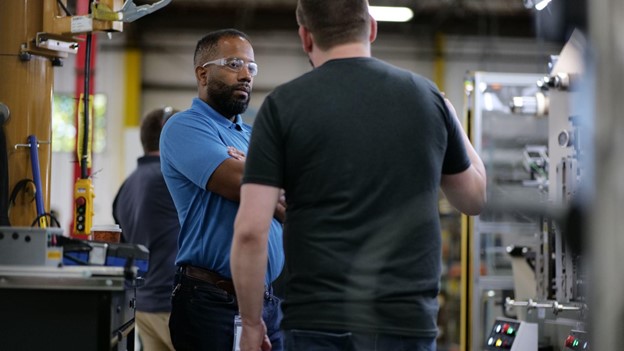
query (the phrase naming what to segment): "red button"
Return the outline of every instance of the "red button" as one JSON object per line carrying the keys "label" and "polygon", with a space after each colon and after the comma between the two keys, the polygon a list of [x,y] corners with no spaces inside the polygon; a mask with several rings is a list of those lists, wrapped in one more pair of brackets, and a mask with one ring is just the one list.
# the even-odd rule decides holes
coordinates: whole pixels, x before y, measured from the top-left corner
{"label": "red button", "polygon": [[568,347],[572,347],[575,340],[575,337],[573,335],[569,335],[566,339],[565,342],[565,346]]}
{"label": "red button", "polygon": [[83,197],[78,197],[75,201],[75,202],[77,206],[81,206],[85,204],[86,203],[86,199]]}

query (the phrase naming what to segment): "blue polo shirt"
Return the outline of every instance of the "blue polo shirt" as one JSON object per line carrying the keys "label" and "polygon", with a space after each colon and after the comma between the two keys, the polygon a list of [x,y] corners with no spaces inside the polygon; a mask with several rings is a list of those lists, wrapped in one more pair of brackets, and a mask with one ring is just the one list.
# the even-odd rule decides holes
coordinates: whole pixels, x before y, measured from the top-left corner
{"label": "blue polo shirt", "polygon": [[[243,122],[241,116],[237,115],[234,124],[198,98],[194,98],[190,109],[176,114],[169,119],[162,130],[160,141],[161,167],[163,175],[176,207],[181,228],[178,242],[179,250],[176,260],[176,266],[188,264],[210,269],[227,278],[231,278],[230,255],[233,233],[233,226],[239,203],[231,201],[206,189],[207,182],[217,167],[228,158],[227,147],[232,146],[246,153],[248,149],[251,127]],[[274,218],[269,230],[267,284],[276,279],[282,270],[284,259],[282,244],[282,225]]]}

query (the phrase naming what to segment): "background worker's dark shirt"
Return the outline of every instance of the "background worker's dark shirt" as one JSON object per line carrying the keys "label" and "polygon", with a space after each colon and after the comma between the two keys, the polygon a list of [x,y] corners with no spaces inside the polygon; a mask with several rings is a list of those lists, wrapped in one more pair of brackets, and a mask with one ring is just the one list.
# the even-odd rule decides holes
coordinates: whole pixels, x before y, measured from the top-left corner
{"label": "background worker's dark shirt", "polygon": [[161,172],[159,156],[145,156],[138,159],[137,169],[128,177],[122,185],[113,203],[113,215],[116,221],[121,227],[124,241],[137,244],[142,244],[149,249],[149,270],[145,277],[145,285],[137,290],[137,310],[145,312],[169,312],[171,308],[170,299],[175,271],[175,260],[178,249],[177,243],[179,228],[177,213]]}

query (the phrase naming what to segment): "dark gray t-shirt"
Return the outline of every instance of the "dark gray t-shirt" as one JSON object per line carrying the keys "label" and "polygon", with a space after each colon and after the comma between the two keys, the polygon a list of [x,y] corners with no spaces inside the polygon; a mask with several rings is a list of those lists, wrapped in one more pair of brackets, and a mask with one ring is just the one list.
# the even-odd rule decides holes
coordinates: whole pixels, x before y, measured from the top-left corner
{"label": "dark gray t-shirt", "polygon": [[243,181],[285,188],[288,206],[284,232],[287,277],[285,291],[283,328],[362,331],[426,337],[435,337],[441,260],[438,198],[441,175],[462,172],[470,166],[459,127],[446,108],[443,98],[433,83],[426,79],[373,58],[349,58],[329,61],[301,77],[279,87],[267,97],[258,114],[253,130]]}

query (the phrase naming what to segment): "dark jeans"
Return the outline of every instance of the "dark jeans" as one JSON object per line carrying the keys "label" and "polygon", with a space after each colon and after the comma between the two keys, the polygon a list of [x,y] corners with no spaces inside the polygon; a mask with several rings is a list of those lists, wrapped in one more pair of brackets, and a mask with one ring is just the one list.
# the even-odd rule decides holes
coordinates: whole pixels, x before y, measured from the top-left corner
{"label": "dark jeans", "polygon": [[[176,273],[174,288],[172,295],[172,309],[169,323],[169,327],[173,344],[177,351],[232,351],[233,344],[234,320],[238,308],[235,296],[224,291],[209,283],[190,278],[180,273]],[[279,325],[281,318],[280,300],[268,291],[265,295],[263,318],[267,327],[267,332],[273,346],[272,351],[283,351],[283,340]]]}
{"label": "dark jeans", "polygon": [[366,333],[342,332],[331,332],[311,330],[284,330],[285,340],[285,350],[290,351],[436,351],[436,338],[427,338],[407,337],[394,335]]}

